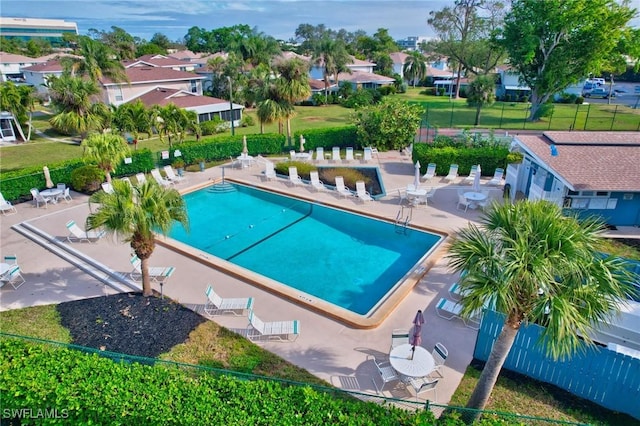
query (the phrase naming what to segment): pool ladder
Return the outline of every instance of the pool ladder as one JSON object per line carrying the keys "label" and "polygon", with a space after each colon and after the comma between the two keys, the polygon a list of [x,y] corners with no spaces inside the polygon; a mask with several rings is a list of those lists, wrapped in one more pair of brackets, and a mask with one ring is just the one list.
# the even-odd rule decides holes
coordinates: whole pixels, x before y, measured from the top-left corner
{"label": "pool ladder", "polygon": [[402,206],[398,212],[395,221],[395,232],[399,234],[401,233],[406,234],[408,225],[412,219],[412,215],[413,209],[408,208],[408,213],[405,217],[405,206]]}

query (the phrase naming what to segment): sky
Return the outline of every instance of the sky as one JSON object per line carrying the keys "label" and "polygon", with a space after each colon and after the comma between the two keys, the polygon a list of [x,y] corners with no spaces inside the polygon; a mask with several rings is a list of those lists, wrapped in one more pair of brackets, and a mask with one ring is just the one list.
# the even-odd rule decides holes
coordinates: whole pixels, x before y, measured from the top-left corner
{"label": "sky", "polygon": [[294,37],[296,28],[301,24],[323,25],[334,30],[344,29],[351,32],[361,29],[371,36],[380,28],[386,28],[394,39],[403,39],[409,36],[434,36],[426,23],[430,10],[441,10],[444,6],[453,4],[453,0],[398,1],[388,0],[245,0],[227,1],[205,0],[91,0],[77,1],[55,0],[0,0],[0,14],[4,17],[59,19],[76,22],[80,34],[85,35],[90,28],[109,31],[112,26],[118,26],[132,35],[149,40],[157,32],[163,33],[173,41],[183,38],[190,27],[197,26],[206,30],[239,24],[246,24],[278,39],[288,40]]}

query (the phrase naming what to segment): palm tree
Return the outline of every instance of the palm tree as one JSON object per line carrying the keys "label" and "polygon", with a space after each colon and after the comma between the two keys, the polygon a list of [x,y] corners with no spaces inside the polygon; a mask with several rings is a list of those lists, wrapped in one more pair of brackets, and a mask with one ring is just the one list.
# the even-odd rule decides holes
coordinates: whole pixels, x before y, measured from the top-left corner
{"label": "palm tree", "polygon": [[28,125],[28,132],[26,137],[26,141],[30,140],[32,128],[32,117],[35,101],[35,89],[31,86],[17,86],[10,82],[6,82],[0,85],[0,111],[9,111],[17,120],[21,126]]}
{"label": "palm tree", "polygon": [[82,58],[74,58],[66,57],[61,60],[64,67],[71,75],[87,76],[92,82],[97,82],[104,77],[107,77],[114,81],[128,81],[123,64],[117,59],[117,55],[105,44],[86,36],[81,36],[78,40],[79,55]]}
{"label": "palm tree", "polygon": [[475,126],[479,125],[481,109],[485,106],[492,105],[495,101],[495,81],[490,75],[479,75],[469,84],[466,90],[467,100],[468,105],[476,107]]}
{"label": "palm tree", "polygon": [[403,65],[403,74],[407,79],[408,81],[412,82],[414,89],[416,80],[420,81],[426,76],[427,72],[427,68],[423,54],[417,51],[412,51],[407,57]]}
{"label": "palm tree", "polygon": [[88,216],[86,222],[86,229],[91,230],[101,228],[129,243],[135,253],[141,261],[143,292],[144,297],[152,295],[148,260],[152,254],[155,247],[155,231],[166,235],[176,221],[188,229],[188,217],[184,201],[176,189],[160,187],[155,181],[148,181],[140,185],[131,186],[127,183],[116,179],[112,184],[114,193],[99,191],[90,196],[90,202],[99,204],[97,210]]}
{"label": "palm tree", "polygon": [[122,161],[126,157],[130,154],[130,150],[124,138],[115,134],[105,133],[92,134],[82,141],[82,146],[84,149],[83,158],[85,162],[96,165],[105,172],[107,182],[111,183],[111,173]]}
{"label": "palm tree", "polygon": [[280,76],[276,80],[275,85],[277,96],[281,103],[287,103],[291,106],[281,109],[286,113],[285,117],[287,121],[287,138],[289,146],[291,146],[291,132],[290,119],[294,116],[295,112],[293,105],[297,102],[307,99],[311,93],[308,77],[308,64],[299,59],[295,58],[291,60],[281,62],[276,65],[276,69]]}
{"label": "palm tree", "polygon": [[353,58],[348,54],[344,41],[326,36],[315,44],[312,56],[312,62],[316,65],[323,67],[323,77],[325,89],[325,100],[328,104],[328,95],[331,75],[338,86],[338,73],[346,69],[346,65],[353,62]]}
{"label": "palm tree", "polygon": [[94,102],[94,97],[101,92],[94,81],[73,77],[65,73],[58,77],[51,76],[47,83],[53,109],[57,113],[50,120],[51,126],[67,134],[84,134],[91,130],[103,128],[103,109],[99,102]]}
{"label": "palm tree", "polygon": [[460,281],[460,288],[465,295],[461,302],[463,317],[469,317],[487,305],[493,305],[497,311],[506,313],[506,320],[466,407],[481,409],[485,406],[521,325],[527,322],[534,322],[546,327],[543,335],[547,353],[556,359],[567,357],[586,344],[593,344],[588,336],[593,324],[611,318],[619,309],[620,304],[633,293],[630,277],[620,259],[599,256],[597,252],[600,246],[603,224],[592,218],[580,221],[573,217],[564,216],[560,207],[547,201],[523,201],[514,204],[496,205],[483,217],[479,226],[471,225],[458,233],[451,244],[448,257],[450,266],[458,272],[467,271]]}

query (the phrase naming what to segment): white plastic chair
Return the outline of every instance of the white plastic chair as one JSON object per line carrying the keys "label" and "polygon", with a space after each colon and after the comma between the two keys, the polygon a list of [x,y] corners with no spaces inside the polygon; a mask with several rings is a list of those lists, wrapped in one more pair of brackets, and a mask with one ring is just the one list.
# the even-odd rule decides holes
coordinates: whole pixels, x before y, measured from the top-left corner
{"label": "white plastic chair", "polygon": [[354,194],[345,186],[343,177],[341,176],[336,176],[335,178],[335,182],[336,190],[338,194],[346,198],[351,196]]}
{"label": "white plastic chair", "polygon": [[502,168],[496,168],[494,174],[494,175],[491,180],[490,180],[486,183],[489,185],[497,186],[502,184],[502,181],[504,173],[504,169]]}
{"label": "white plastic chair", "polygon": [[152,176],[160,186],[167,187],[175,183],[161,176],[160,171],[160,170],[156,168],[151,170],[151,174]]}
{"label": "white plastic chair", "polygon": [[374,200],[371,196],[366,190],[365,183],[364,181],[357,181],[356,184],[356,196],[361,200],[365,202],[368,201],[372,201]]}
{"label": "white plastic chair", "polygon": [[275,170],[274,165],[272,162],[268,161],[266,162],[265,163],[265,172],[264,170],[265,179],[269,180],[274,179],[276,178],[276,174]]}
{"label": "white plastic chair", "polygon": [[449,300],[445,298],[441,298],[436,307],[436,314],[440,317],[447,320],[451,320],[457,318],[461,320],[468,327],[477,330],[480,328],[480,321],[481,313],[476,313],[466,320],[460,316],[462,309],[462,305],[456,302]]}
{"label": "white plastic chair", "polygon": [[383,393],[384,386],[388,383],[396,381],[400,381],[400,377],[396,371],[394,370],[389,361],[384,361],[380,362],[369,354],[367,358],[373,360],[379,375],[382,381],[382,386],[379,388],[376,382],[375,378],[372,378],[377,394]]}
{"label": "white plastic chair", "polygon": [[247,338],[252,341],[259,340],[267,340],[294,341],[299,336],[300,330],[300,322],[296,320],[265,322],[258,318],[254,311],[250,309],[249,314],[249,325],[247,329]]}
{"label": "white plastic chair", "polygon": [[297,167],[293,166],[289,168],[289,181],[292,185],[293,186],[302,185],[303,183],[302,179],[299,176],[297,172]]}
{"label": "white plastic chair", "polygon": [[448,174],[444,178],[445,181],[449,182],[453,182],[458,176],[458,165],[453,163],[450,167]]}
{"label": "white plastic chair", "polygon": [[398,189],[399,203],[400,205],[404,204],[408,202],[408,198],[407,196],[406,189]]}
{"label": "white plastic chair", "polygon": [[14,289],[18,289],[18,288],[27,281],[24,278],[21,274],[21,270],[19,265],[15,264],[8,269],[0,278],[0,283],[1,281],[2,286],[6,283],[11,284]]}
{"label": "white plastic chair", "polygon": [[69,232],[67,239],[70,243],[74,241],[84,242],[82,241],[93,243],[104,237],[106,234],[105,230],[97,231],[92,230],[88,231],[82,230],[73,220],[69,220],[66,224],[66,226]]}
{"label": "white plastic chair", "polygon": [[114,192],[114,190],[112,184],[107,182],[105,182],[101,184],[103,191],[109,194],[113,194]]}
{"label": "white plastic chair", "polygon": [[354,161],[354,157],[353,148],[351,147],[347,147],[346,150],[344,162],[348,163],[349,162]]}
{"label": "white plastic chair", "polygon": [[364,148],[363,157],[363,162],[367,163],[367,162],[372,160],[372,148],[370,147],[366,147]]}
{"label": "white plastic chair", "polygon": [[405,329],[393,329],[391,337],[391,345],[390,350],[398,346],[409,343],[409,331]]}
{"label": "white plastic chair", "polygon": [[310,179],[311,187],[317,191],[323,191],[327,189],[319,178],[318,172],[316,171],[311,171],[310,174]]}
{"label": "white plastic chair", "polygon": [[48,209],[48,203],[53,201],[54,200],[50,197],[46,197],[41,194],[37,188],[32,188],[30,191],[34,200],[36,203],[36,207],[39,208],[40,204],[44,204],[46,209],[47,207]]}
{"label": "white plastic chair", "polygon": [[8,201],[6,201],[2,193],[0,193],[0,212],[1,210],[3,214],[12,214],[17,213],[17,211],[15,207]]}
{"label": "white plastic chair", "polygon": [[338,147],[333,147],[332,150],[332,161],[334,162],[338,162],[341,160],[340,153],[340,148]]}
{"label": "white plastic chair", "polygon": [[178,183],[186,179],[184,176],[180,176],[175,173],[171,165],[167,165],[163,167],[165,174],[169,180],[175,183]]}
{"label": "white plastic chair", "polygon": [[146,182],[146,175],[143,173],[138,173],[135,175],[138,186],[139,185],[141,185]]}
{"label": "white plastic chair", "polygon": [[422,393],[433,391],[434,395],[433,401],[437,401],[437,396],[436,389],[439,379],[431,380],[426,377],[416,378],[410,377],[412,378],[408,378],[408,383],[412,386],[416,393],[416,401],[418,400],[418,396]]}
{"label": "white plastic chair", "polygon": [[[174,273],[175,269],[173,266],[167,267],[162,266],[160,267],[149,267],[149,275],[152,281],[161,284],[165,283],[171,276]],[[135,255],[129,260],[133,267],[132,271],[129,275],[132,280],[136,281],[140,281],[142,278],[141,264],[141,260]]]}
{"label": "white plastic chair", "polygon": [[323,162],[325,158],[324,157],[324,148],[322,147],[317,147],[316,150],[316,162]]}
{"label": "white plastic chair", "polygon": [[437,373],[441,378],[444,377],[442,373],[442,368],[444,365],[448,356],[448,351],[446,347],[442,343],[438,342],[435,346],[431,354],[434,360],[434,370],[429,374]]}
{"label": "white plastic chair", "polygon": [[477,171],[477,165],[473,165],[470,170],[470,172],[468,176],[464,178],[464,183],[472,183],[474,182]]}
{"label": "white plastic chair", "polygon": [[430,181],[435,175],[436,169],[436,164],[434,163],[429,163],[426,172],[422,177],[422,180]]}
{"label": "white plastic chair", "polygon": [[458,198],[457,207],[458,210],[461,210],[461,206],[464,207],[464,208],[465,213],[468,209],[471,203],[471,202],[466,199],[463,194],[458,194]]}
{"label": "white plastic chair", "polygon": [[244,316],[252,309],[254,300],[252,297],[244,298],[221,298],[214,290],[210,284],[205,291],[207,298],[204,308],[204,312],[209,316],[213,316],[226,313],[230,313],[237,316]]}

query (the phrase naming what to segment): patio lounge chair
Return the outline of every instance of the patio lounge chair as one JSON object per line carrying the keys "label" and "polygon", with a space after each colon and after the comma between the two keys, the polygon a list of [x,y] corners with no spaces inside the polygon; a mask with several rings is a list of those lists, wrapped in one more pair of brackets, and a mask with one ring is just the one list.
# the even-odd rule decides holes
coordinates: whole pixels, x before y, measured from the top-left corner
{"label": "patio lounge chair", "polygon": [[10,214],[17,213],[17,211],[15,207],[8,201],[6,201],[2,193],[0,193],[0,212],[1,210],[3,214]]}
{"label": "patio lounge chair", "polygon": [[276,174],[274,166],[274,163],[270,162],[271,161],[266,161],[265,164],[265,168],[264,175],[266,180],[276,179]]}
{"label": "patio lounge chair", "polygon": [[30,191],[34,200],[36,204],[36,207],[39,208],[40,204],[44,204],[46,209],[48,206],[48,202],[53,202],[53,198],[49,197],[46,197],[41,194],[37,188],[32,188]]}
{"label": "patio lounge chair", "polygon": [[466,183],[470,183],[472,184],[474,182],[477,171],[477,165],[473,165],[470,170],[470,172],[468,176],[466,177],[465,178],[463,182]]}
{"label": "patio lounge chair", "polygon": [[441,298],[436,307],[436,314],[440,317],[447,320],[451,320],[455,318],[461,319],[466,326],[473,329],[478,330],[480,326],[480,313],[476,313],[466,320],[461,317],[460,314],[462,310],[462,306],[456,302],[449,300],[445,298]]}
{"label": "patio lounge chair", "polygon": [[207,300],[204,307],[204,311],[208,316],[213,316],[226,313],[230,313],[237,316],[245,316],[253,307],[254,299],[250,297],[248,298],[222,298],[214,291],[211,285],[209,285],[206,290]]}
{"label": "patio lounge chair", "polygon": [[335,178],[335,182],[336,190],[339,194],[340,195],[346,198],[351,196],[354,194],[345,186],[343,177],[341,176],[336,176]]}
{"label": "patio lounge chair", "polygon": [[175,173],[171,165],[167,165],[163,167],[165,174],[169,180],[175,183],[178,183],[185,180],[186,179],[184,176],[180,176]]}
{"label": "patio lounge chair", "polygon": [[167,187],[175,183],[161,176],[160,171],[160,170],[156,168],[151,170],[151,174],[152,176],[160,186]]}
{"label": "patio lounge chair", "polygon": [[114,190],[112,184],[107,182],[105,182],[101,184],[103,191],[109,194],[113,194],[114,192]]}
{"label": "patio lounge chair", "polygon": [[294,167],[289,167],[289,182],[290,182],[292,186],[301,185],[304,183],[300,177],[298,175],[297,171],[297,167],[293,166]]}
{"label": "patio lounge chair", "polygon": [[332,150],[332,161],[334,162],[338,162],[341,160],[340,153],[340,148],[338,147],[333,147]]}
{"label": "patio lounge chair", "polygon": [[347,163],[348,163],[355,160],[354,159],[353,147],[347,147],[346,150],[344,162]]}
{"label": "patio lounge chair", "polygon": [[74,241],[78,241],[81,242],[85,241],[93,243],[104,237],[107,233],[103,230],[99,231],[85,231],[80,228],[73,220],[69,220],[66,224],[66,226],[69,232],[67,239],[70,243]]}
{"label": "patio lounge chair", "polygon": [[367,163],[367,162],[372,160],[372,151],[371,147],[366,147],[364,148],[363,157],[363,162]]}
{"label": "patio lounge chair", "polygon": [[146,175],[143,173],[138,173],[134,176],[136,177],[137,184],[140,185],[146,182]]}
{"label": "patio lounge chair", "polygon": [[[160,284],[164,284],[169,277],[175,272],[175,268],[171,266],[172,267],[149,267],[149,274],[152,281]],[[141,260],[135,255],[129,260],[133,266],[133,270],[129,275],[132,280],[136,281],[140,281],[142,278],[141,264]]]}
{"label": "patio lounge chair", "polygon": [[315,189],[317,191],[324,191],[327,189],[319,178],[318,172],[316,171],[311,171],[310,174],[310,178],[311,188]]}
{"label": "patio lounge chair", "polygon": [[299,336],[300,330],[300,322],[296,320],[269,322],[264,322],[258,318],[253,310],[249,310],[249,325],[247,329],[247,338],[252,341],[257,340],[267,340],[294,341]]}
{"label": "patio lounge chair", "polygon": [[322,147],[317,147],[316,150],[316,162],[323,162],[325,158],[324,155],[324,148]]}
{"label": "patio lounge chair", "polygon": [[16,264],[10,267],[7,271],[0,276],[0,287],[7,283],[11,284],[14,289],[18,289],[21,285],[25,283],[26,281],[21,274],[20,266]]}
{"label": "patio lounge chair", "polygon": [[504,170],[503,168],[496,168],[493,176],[492,179],[487,182],[487,185],[491,185],[496,186],[501,185],[503,180]]}
{"label": "patio lounge chair", "polygon": [[361,200],[366,202],[367,201],[372,201],[374,200],[371,196],[366,190],[365,183],[364,181],[357,181],[356,184],[356,196]]}
{"label": "patio lounge chair", "polygon": [[450,167],[448,174],[444,178],[445,181],[449,182],[453,182],[458,176],[458,165],[453,163]]}
{"label": "patio lounge chair", "polygon": [[421,179],[424,180],[429,181],[435,176],[436,168],[437,167],[435,163],[429,163],[426,172],[422,177]]}

